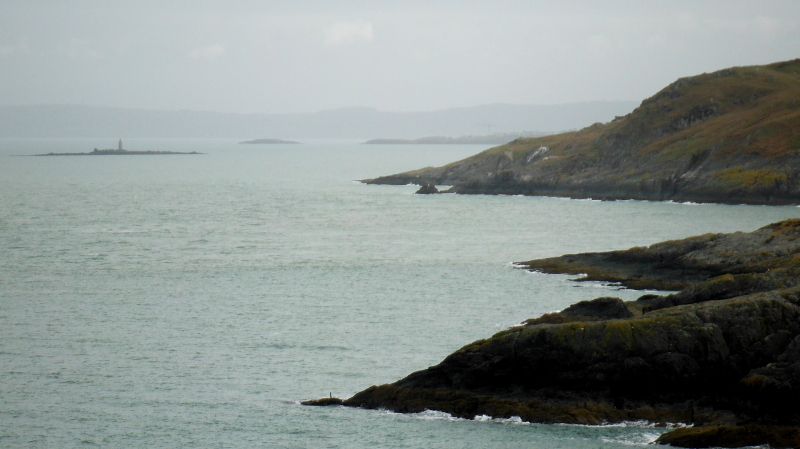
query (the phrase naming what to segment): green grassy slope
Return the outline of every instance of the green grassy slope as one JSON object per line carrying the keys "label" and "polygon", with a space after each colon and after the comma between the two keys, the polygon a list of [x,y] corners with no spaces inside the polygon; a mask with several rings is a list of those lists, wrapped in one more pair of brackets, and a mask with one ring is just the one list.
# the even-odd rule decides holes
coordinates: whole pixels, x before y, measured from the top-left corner
{"label": "green grassy slope", "polygon": [[800,59],[763,66],[737,67],[677,80],[650,98],[629,114],[606,124],[597,123],[578,131],[536,138],[523,138],[442,167],[428,168],[365,181],[380,184],[421,183],[451,184],[457,193],[483,193],[549,195],[616,199],[629,198],[664,200],[773,204],[800,203]]}

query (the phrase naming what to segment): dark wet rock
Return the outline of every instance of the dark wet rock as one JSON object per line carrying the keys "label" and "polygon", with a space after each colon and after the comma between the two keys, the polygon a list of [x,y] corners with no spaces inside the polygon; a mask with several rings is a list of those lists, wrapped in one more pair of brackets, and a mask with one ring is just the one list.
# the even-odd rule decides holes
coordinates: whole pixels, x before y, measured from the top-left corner
{"label": "dark wet rock", "polygon": [[761,395],[752,393],[782,382],[800,391],[800,387],[790,376],[758,383],[749,380],[759,369],[780,358],[800,334],[800,287],[776,292],[665,309],[632,318],[622,319],[527,325],[498,333],[489,339],[476,341],[451,355],[438,365],[415,373],[393,384],[373,387],[345,401],[345,405],[386,408],[403,412],[434,409],[469,418],[479,414],[501,417],[519,416],[525,420],[539,422],[597,423],[630,420],[737,423],[753,419],[764,419],[777,422],[790,418],[782,414],[797,403],[795,395]]}
{"label": "dark wet rock", "polygon": [[414,193],[419,194],[435,194],[440,192],[434,184],[425,183],[422,183],[420,188]]}
{"label": "dark wet rock", "polygon": [[795,448],[800,447],[800,429],[796,427],[739,426],[700,426],[702,427],[679,428],[666,433],[659,437],[656,442],[658,444],[671,445],[676,447],[699,448],[719,447],[728,448],[768,445],[773,448]]}
{"label": "dark wet rock", "polygon": [[591,300],[583,301],[572,305],[560,312],[560,314],[569,317],[579,317],[605,319],[628,318],[633,315],[620,298],[612,297],[602,297]]}

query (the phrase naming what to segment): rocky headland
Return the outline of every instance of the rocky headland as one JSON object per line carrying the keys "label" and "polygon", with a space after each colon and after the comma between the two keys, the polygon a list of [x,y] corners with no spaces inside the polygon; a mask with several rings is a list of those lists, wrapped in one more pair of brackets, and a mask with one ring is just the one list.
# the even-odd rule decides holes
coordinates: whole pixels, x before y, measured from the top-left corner
{"label": "rocky headland", "polygon": [[[437,410],[466,418],[485,415],[543,423],[603,424],[644,419],[652,423],[685,423],[694,427],[675,429],[663,435],[657,442],[684,447],[735,447],[765,443],[777,447],[800,447],[800,281],[800,218],[769,225],[749,233],[709,234],[620,251],[577,254],[520,263],[523,268],[549,273],[581,274],[580,280],[599,280],[636,288],[680,290],[670,295],[645,295],[632,302],[608,297],[580,302],[558,313],[547,314],[463,347],[436,365],[414,373],[392,384],[373,386],[340,403],[347,406],[384,409],[408,413]],[[327,398],[306,405],[339,405],[339,400]]]}
{"label": "rocky headland", "polygon": [[577,131],[535,138],[520,138],[463,160],[440,167],[431,167],[363,181],[372,184],[416,184],[453,185],[451,192],[466,194],[514,194],[606,199],[631,199],[760,204],[800,204],[800,59],[761,66],[739,67],[679,79],[644,101],[630,113],[605,124],[597,123]]}

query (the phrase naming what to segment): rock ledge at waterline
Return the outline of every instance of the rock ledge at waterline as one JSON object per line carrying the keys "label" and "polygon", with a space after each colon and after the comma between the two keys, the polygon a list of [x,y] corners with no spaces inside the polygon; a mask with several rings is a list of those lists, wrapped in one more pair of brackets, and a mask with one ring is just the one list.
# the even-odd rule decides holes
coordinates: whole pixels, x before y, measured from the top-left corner
{"label": "rock ledge at waterline", "polygon": [[[437,410],[468,419],[484,414],[499,418],[517,416],[528,422],[591,424],[644,420],[654,423],[683,423],[695,425],[689,430],[679,428],[663,435],[658,442],[687,447],[738,446],[769,443],[774,447],[800,447],[800,311],[800,218],[769,225],[750,233],[709,234],[621,251],[569,255],[520,263],[528,269],[550,273],[586,274],[582,279],[614,282],[633,288],[681,289],[678,293],[663,296],[646,294],[635,301],[624,302],[618,298],[599,298],[578,303],[561,312],[545,315],[465,346],[435,365],[391,384],[373,386],[342,402],[346,406],[386,409],[406,413]],[[324,401],[307,401],[307,405],[339,404],[329,398]]]}

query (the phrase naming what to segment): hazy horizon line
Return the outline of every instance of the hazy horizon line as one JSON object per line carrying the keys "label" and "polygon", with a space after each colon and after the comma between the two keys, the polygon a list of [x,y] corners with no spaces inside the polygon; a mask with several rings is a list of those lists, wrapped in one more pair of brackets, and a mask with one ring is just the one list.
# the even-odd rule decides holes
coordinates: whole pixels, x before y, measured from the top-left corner
{"label": "hazy horizon line", "polygon": [[505,102],[487,103],[482,103],[469,106],[456,106],[433,109],[411,110],[386,110],[373,106],[343,106],[312,111],[292,112],[233,112],[214,110],[192,109],[183,108],[173,109],[105,105],[78,103],[39,103],[17,104],[0,104],[0,108],[31,107],[78,107],[158,112],[181,112],[208,113],[232,115],[309,115],[321,113],[349,110],[361,110],[385,113],[426,113],[497,106],[524,107],[536,107],[569,106],[585,104],[616,103],[641,103],[642,99],[637,100],[592,100],[555,103],[509,103]]}

